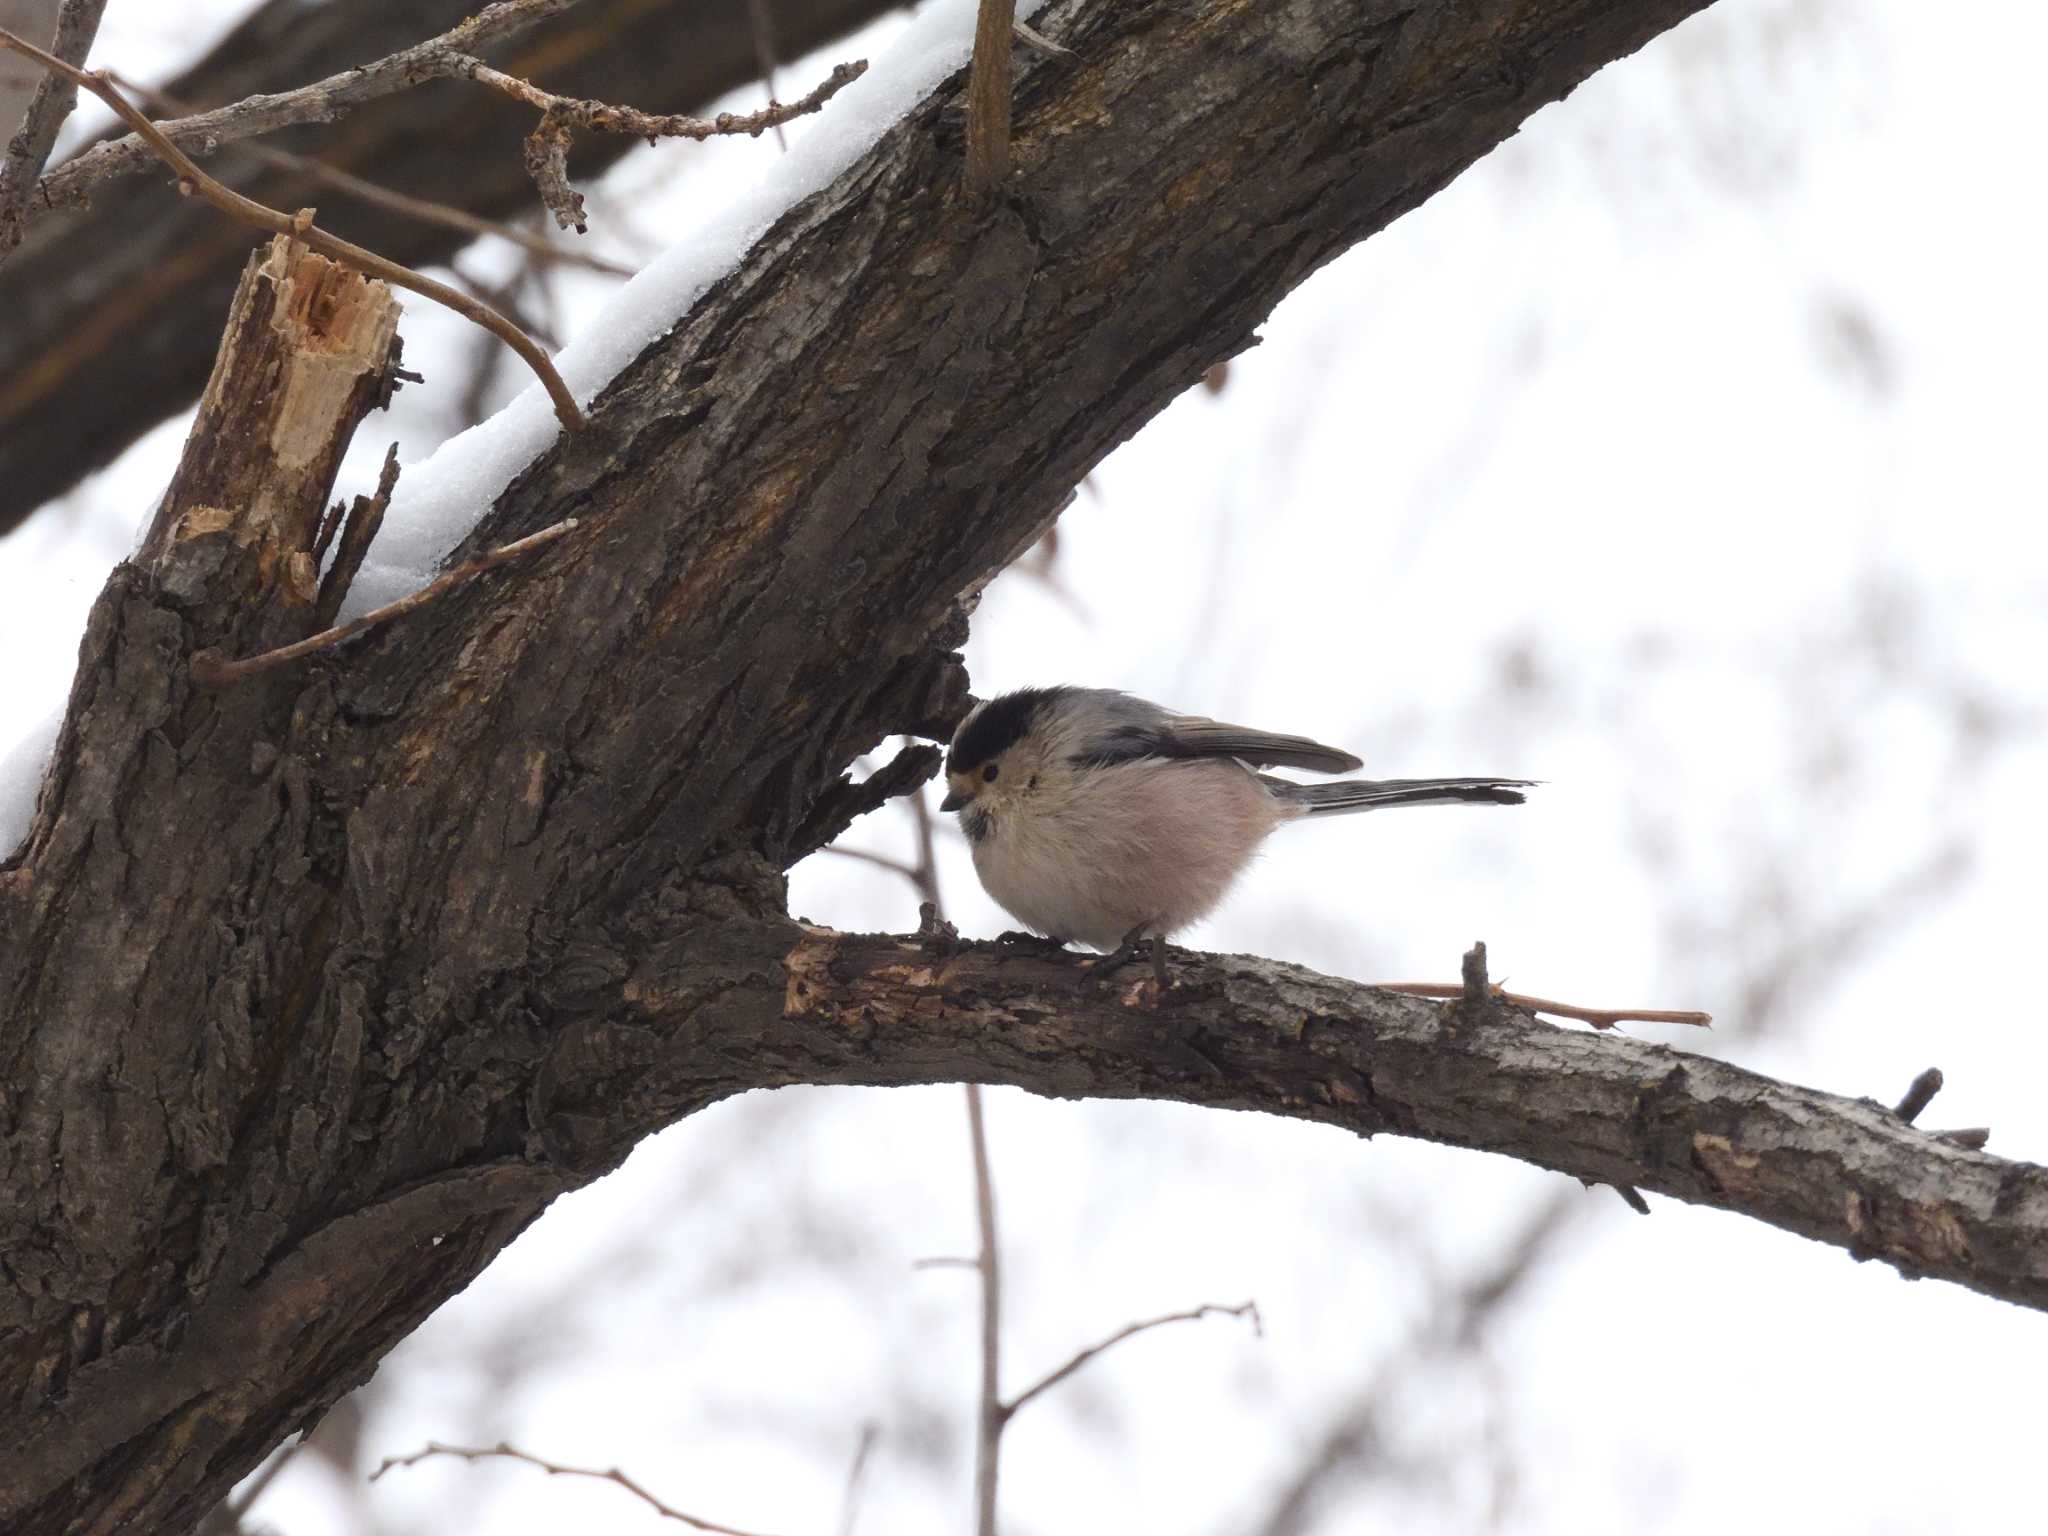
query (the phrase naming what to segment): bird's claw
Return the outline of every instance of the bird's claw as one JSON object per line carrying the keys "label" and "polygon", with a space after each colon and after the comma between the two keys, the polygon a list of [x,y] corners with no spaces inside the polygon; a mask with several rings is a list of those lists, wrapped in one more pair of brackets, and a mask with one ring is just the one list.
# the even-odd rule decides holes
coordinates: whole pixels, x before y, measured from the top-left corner
{"label": "bird's claw", "polygon": [[1098,985],[1111,974],[1136,958],[1142,947],[1149,946],[1153,975],[1161,992],[1170,987],[1166,966],[1166,946],[1163,938],[1155,934],[1147,938],[1143,924],[1127,933],[1116,949],[1084,963],[1084,984]]}

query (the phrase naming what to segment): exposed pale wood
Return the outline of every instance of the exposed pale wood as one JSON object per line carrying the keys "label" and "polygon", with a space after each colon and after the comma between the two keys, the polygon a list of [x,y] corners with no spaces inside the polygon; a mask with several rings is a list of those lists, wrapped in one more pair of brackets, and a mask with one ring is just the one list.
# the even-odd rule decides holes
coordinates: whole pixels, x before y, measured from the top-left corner
{"label": "exposed pale wood", "polygon": [[[312,619],[318,582],[311,551],[343,456],[362,417],[388,399],[400,308],[390,289],[281,235],[252,252],[229,315],[221,348],[176,472],[145,537],[139,558],[153,567],[167,594],[202,611],[218,611],[242,644],[260,634],[296,636]],[[270,608],[288,611],[281,623],[256,623],[257,616]]]}

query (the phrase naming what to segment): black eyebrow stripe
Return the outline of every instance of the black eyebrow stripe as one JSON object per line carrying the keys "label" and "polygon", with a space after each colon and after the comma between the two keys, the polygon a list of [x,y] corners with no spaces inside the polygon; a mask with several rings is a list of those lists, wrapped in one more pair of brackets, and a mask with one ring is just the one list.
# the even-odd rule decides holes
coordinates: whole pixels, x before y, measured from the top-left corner
{"label": "black eyebrow stripe", "polygon": [[999,696],[982,706],[956,735],[946,761],[947,773],[970,773],[1012,746],[1027,733],[1041,712],[1074,690],[1065,687],[1023,689]]}

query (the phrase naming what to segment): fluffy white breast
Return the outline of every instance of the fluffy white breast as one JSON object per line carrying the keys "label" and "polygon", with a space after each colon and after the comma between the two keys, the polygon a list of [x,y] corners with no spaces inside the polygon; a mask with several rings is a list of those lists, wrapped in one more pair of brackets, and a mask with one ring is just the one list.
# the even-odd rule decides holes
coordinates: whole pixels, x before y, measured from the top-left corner
{"label": "fluffy white breast", "polygon": [[986,835],[972,845],[977,872],[990,895],[1027,927],[1050,936],[1112,949],[1135,927],[1170,936],[1213,910],[1273,827],[1289,816],[1248,769],[1232,761],[1143,759],[1060,775],[990,820]]}

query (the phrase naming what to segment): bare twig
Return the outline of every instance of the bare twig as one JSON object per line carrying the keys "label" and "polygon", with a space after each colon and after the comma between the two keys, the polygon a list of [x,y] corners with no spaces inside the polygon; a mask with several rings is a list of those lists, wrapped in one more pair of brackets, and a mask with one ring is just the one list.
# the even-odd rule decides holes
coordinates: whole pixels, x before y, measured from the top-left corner
{"label": "bare twig", "polygon": [[1008,1416],[999,1391],[1001,1300],[1001,1272],[990,1161],[986,1140],[980,1084],[966,1084],[980,1249],[977,1265],[981,1282],[981,1376],[977,1425],[975,1492],[977,1536],[997,1536],[996,1515],[1000,1438]]}
{"label": "bare twig", "polygon": [[[332,624],[379,529],[399,476],[398,443],[389,444],[374,494],[369,497],[357,496],[348,511],[333,562],[315,600],[314,624],[324,629]],[[318,560],[322,551],[317,540],[313,559]]]}
{"label": "bare twig", "polygon": [[1226,1315],[1249,1319],[1255,1332],[1263,1336],[1262,1322],[1255,1301],[1248,1301],[1234,1305],[1204,1304],[1191,1309],[1131,1323],[1095,1344],[1083,1349],[1058,1368],[1001,1408],[1002,1415],[1007,1421],[1029,1402],[1059,1384],[1094,1359],[1120,1343],[1141,1333],[1176,1322],[1191,1321],[1214,1315]]}
{"label": "bare twig", "polygon": [[[1508,991],[1497,985],[1490,988],[1492,998],[1532,1011],[1582,1021],[1597,1029],[1608,1029],[1625,1022],[1668,1023],[1710,1027],[1712,1020],[1711,1014],[1689,1010],[1619,1009],[1594,1009]],[[1461,983],[1399,983],[1372,983],[1376,989],[1397,994],[1427,998],[1461,999],[1467,991]]]}
{"label": "bare twig", "polygon": [[559,96],[472,59],[465,75],[541,111],[543,117],[525,144],[526,167],[561,227],[584,230],[582,200],[567,181],[567,156],[577,131],[621,134],[649,139],[684,138],[701,141],[715,136],[756,135],[798,117],[813,113],[868,69],[865,59],[841,64],[808,95],[790,104],[773,103],[751,114],[722,113],[710,120],[683,114],[651,114],[602,102]]}
{"label": "bare twig", "polygon": [[820,851],[826,853],[875,865],[917,883],[919,879],[919,872],[917,868],[907,863],[884,854],[833,844]]}
{"label": "bare twig", "polygon": [[284,1468],[307,1442],[303,1436],[270,1458],[247,1482],[238,1495],[222,1500],[195,1529],[194,1536],[241,1536],[243,1519]]}
{"label": "bare twig", "polygon": [[[76,84],[56,70],[44,76],[7,147],[4,162],[0,162],[0,257],[19,245],[26,223],[24,213],[59,132],[76,104]],[[82,66],[96,35],[107,0],[63,0],[54,31],[53,54],[69,64]],[[15,125],[0,123],[0,129]]]}
{"label": "bare twig", "polygon": [[[779,62],[775,43],[773,25],[767,0],[748,0],[749,32],[755,51],[757,64],[771,105],[776,101],[776,72]],[[778,123],[773,128],[778,148],[786,154],[788,145],[782,125]]]}
{"label": "bare twig", "polygon": [[983,199],[1009,171],[1013,76],[1011,51],[1015,30],[1016,0],[979,0],[967,101],[966,157],[965,184],[970,199]]}
{"label": "bare twig", "polygon": [[[163,136],[190,154],[203,155],[234,142],[296,124],[335,121],[356,107],[430,81],[466,76],[474,55],[574,6],[579,0],[499,0],[445,33],[372,62],[288,92],[252,96],[229,106],[159,125]],[[37,203],[43,206],[84,205],[89,187],[106,178],[143,171],[157,153],[139,134],[101,145],[61,166],[44,179]]]}
{"label": "bare twig", "polygon": [[856,1525],[863,1482],[869,1459],[880,1438],[879,1427],[871,1421],[863,1424],[842,1497],[837,1536],[852,1536]]}
{"label": "bare twig", "polygon": [[1934,1133],[1935,1138],[1970,1150],[1982,1151],[1987,1147],[1990,1134],[1988,1126],[1952,1129]]}
{"label": "bare twig", "polygon": [[1076,57],[1075,51],[1051,39],[1018,17],[1013,20],[1014,33],[1017,39],[1038,52],[1052,58],[1064,60]]}
{"label": "bare twig", "polygon": [[1895,1107],[1894,1112],[1901,1120],[1912,1123],[1943,1087],[1945,1078],[1939,1069],[1930,1067],[1916,1076],[1903,1097]]}
{"label": "bare twig", "polygon": [[1435,1304],[1351,1395],[1349,1401],[1325,1424],[1314,1445],[1282,1488],[1269,1514],[1256,1526],[1239,1526],[1260,1536],[1305,1536],[1338,1484],[1382,1471],[1397,1456],[1398,1426],[1405,1404],[1401,1394],[1416,1382],[1439,1383],[1458,1356],[1476,1354],[1495,1325],[1508,1314],[1531,1278],[1543,1273],[1544,1263],[1588,1206],[1563,1192],[1533,1208],[1514,1237],[1460,1285],[1445,1279],[1431,1288]]}
{"label": "bare twig", "polygon": [[[631,277],[636,269],[550,240],[543,235],[483,218],[455,206],[402,193],[319,160],[246,140],[234,147],[239,152],[278,168],[289,170],[369,204],[379,205],[402,215],[474,235],[488,235],[506,241],[544,262],[578,266],[613,277]],[[194,108],[179,99],[110,69],[104,71],[112,82],[161,110],[190,113]]]}
{"label": "bare twig", "polygon": [[270,233],[293,236],[322,254],[385,281],[432,298],[499,335],[528,362],[543,383],[565,428],[578,432],[586,423],[579,406],[543,350],[502,315],[455,289],[315,227],[309,209],[291,217],[233,191],[203,171],[99,72],[84,72],[0,28],[0,44],[35,59],[95,93],[134,129],[180,177],[180,191],[195,192],[218,208]]}
{"label": "bare twig", "polygon": [[693,1515],[669,1505],[619,1468],[597,1469],[560,1464],[502,1443],[493,1447],[475,1448],[432,1442],[414,1453],[386,1458],[368,1478],[372,1483],[394,1468],[410,1467],[435,1456],[446,1456],[473,1462],[495,1458],[512,1460],[538,1468],[551,1475],[586,1478],[618,1484],[663,1517],[718,1536],[753,1536],[751,1533]]}
{"label": "bare twig", "polygon": [[245,658],[226,660],[210,649],[197,651],[190,660],[192,680],[206,686],[222,686],[331,648],[370,629],[411,612],[484,573],[562,537],[579,526],[579,519],[568,518],[492,551],[450,571],[423,588],[350,621],[291,644]]}

